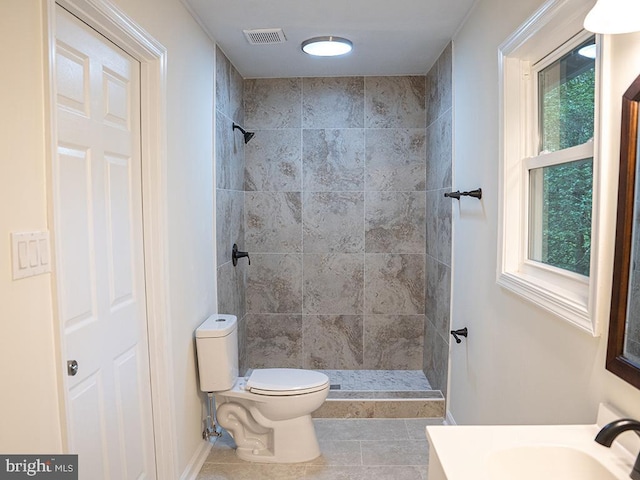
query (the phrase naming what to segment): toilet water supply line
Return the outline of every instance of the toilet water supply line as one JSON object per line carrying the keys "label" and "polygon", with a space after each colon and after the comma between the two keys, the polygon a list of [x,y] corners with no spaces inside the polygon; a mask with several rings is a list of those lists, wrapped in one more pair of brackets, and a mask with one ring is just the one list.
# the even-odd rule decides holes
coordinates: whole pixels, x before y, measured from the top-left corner
{"label": "toilet water supply line", "polygon": [[205,428],[203,431],[203,439],[208,440],[212,437],[218,437],[222,436],[221,428],[216,424],[214,405],[214,397],[212,392],[208,392],[208,414],[205,420]]}

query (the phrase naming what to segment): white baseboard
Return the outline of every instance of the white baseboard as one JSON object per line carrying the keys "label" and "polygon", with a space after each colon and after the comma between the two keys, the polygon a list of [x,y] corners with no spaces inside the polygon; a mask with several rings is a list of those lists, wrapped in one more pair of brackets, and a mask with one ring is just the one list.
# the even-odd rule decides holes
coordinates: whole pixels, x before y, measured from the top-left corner
{"label": "white baseboard", "polygon": [[212,445],[209,441],[202,441],[199,445],[198,449],[194,453],[187,466],[180,477],[180,480],[195,480],[199,473],[211,449]]}
{"label": "white baseboard", "polygon": [[457,424],[450,411],[448,410],[447,410],[445,419],[444,424],[447,425],[457,425]]}

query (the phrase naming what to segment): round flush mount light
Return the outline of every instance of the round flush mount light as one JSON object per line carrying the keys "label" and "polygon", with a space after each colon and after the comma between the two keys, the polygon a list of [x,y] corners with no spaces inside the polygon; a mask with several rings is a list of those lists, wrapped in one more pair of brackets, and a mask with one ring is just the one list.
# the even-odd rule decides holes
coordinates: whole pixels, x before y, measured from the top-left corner
{"label": "round flush mount light", "polygon": [[343,55],[350,52],[354,46],[350,40],[344,38],[332,36],[324,36],[320,37],[315,37],[304,41],[301,46],[302,50],[306,53],[313,56],[321,56],[326,57]]}
{"label": "round flush mount light", "polygon": [[640,31],[640,3],[636,0],[598,0],[594,6],[584,19],[584,28],[589,31],[596,33],[607,34],[618,34],[635,32]]}

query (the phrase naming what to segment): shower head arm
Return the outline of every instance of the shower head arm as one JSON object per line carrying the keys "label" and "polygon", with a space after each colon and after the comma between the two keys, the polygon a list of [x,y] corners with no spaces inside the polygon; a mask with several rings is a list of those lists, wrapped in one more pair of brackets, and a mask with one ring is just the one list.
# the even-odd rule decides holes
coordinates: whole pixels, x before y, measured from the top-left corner
{"label": "shower head arm", "polygon": [[247,133],[242,127],[235,123],[233,123],[233,125],[232,129],[234,130],[238,129],[243,135]]}
{"label": "shower head arm", "polygon": [[234,122],[233,125],[232,129],[234,130],[238,129],[243,135],[245,144],[247,144],[255,134],[254,132],[248,132]]}

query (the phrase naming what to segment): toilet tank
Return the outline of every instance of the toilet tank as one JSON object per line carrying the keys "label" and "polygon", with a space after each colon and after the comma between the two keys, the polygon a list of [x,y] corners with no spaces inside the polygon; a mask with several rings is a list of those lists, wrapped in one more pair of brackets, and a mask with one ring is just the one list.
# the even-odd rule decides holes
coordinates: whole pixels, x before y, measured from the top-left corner
{"label": "toilet tank", "polygon": [[233,315],[212,315],[196,329],[196,343],[200,388],[204,392],[212,392],[223,391],[231,389],[238,375],[238,355],[237,318]]}

